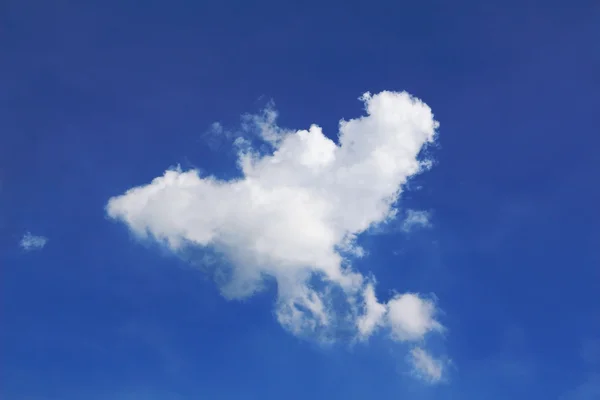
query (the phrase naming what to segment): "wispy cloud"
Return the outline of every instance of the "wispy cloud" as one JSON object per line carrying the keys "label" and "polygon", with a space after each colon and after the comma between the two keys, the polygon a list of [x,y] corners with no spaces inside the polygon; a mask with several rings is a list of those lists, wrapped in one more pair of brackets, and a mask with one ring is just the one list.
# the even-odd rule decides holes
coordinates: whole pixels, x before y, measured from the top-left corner
{"label": "wispy cloud", "polygon": [[585,340],[582,344],[582,360],[587,371],[587,375],[581,383],[574,389],[564,395],[560,400],[593,400],[600,399],[600,338],[594,338]]}
{"label": "wispy cloud", "polygon": [[20,247],[26,251],[40,250],[45,247],[48,241],[47,237],[42,236],[34,235],[29,232],[25,233],[20,242]]}
{"label": "wispy cloud", "polygon": [[[335,341],[351,332],[356,339],[365,340],[378,329],[387,329],[390,339],[400,342],[420,342],[430,333],[441,330],[442,326],[436,319],[436,305],[416,293],[397,295],[385,302],[380,302],[375,293],[375,281],[351,267],[352,258],[365,253],[356,243],[357,236],[372,227],[395,218],[396,212],[393,206],[409,178],[424,169],[418,157],[422,149],[435,139],[437,125],[429,107],[406,93],[383,92],[361,96],[368,115],[340,123],[338,144],[325,136],[319,126],[313,125],[307,130],[287,130],[276,125],[277,114],[271,107],[259,116],[245,116],[243,129],[258,133],[270,151],[253,148],[250,141],[236,142],[239,151],[238,164],[243,177],[229,182],[202,175],[196,170],[170,169],[149,184],[132,188],[122,195],[111,198],[106,207],[109,216],[124,223],[138,236],[157,240],[175,253],[189,255],[190,248],[209,249],[222,256],[227,262],[210,268],[224,296],[230,299],[247,298],[264,288],[266,276],[277,282],[276,316],[282,326],[294,334],[327,342]],[[423,224],[428,221],[426,213],[409,213],[411,224]],[[216,123],[210,131],[219,135],[225,130]]]}
{"label": "wispy cloud", "polygon": [[441,360],[435,359],[426,351],[420,347],[416,347],[411,350],[409,358],[413,368],[413,372],[416,376],[425,380],[431,383],[439,383],[443,378],[444,374],[444,362]]}
{"label": "wispy cloud", "polygon": [[406,213],[406,216],[402,224],[402,228],[405,232],[409,232],[416,228],[426,228],[431,226],[430,220],[431,216],[429,212],[425,211],[413,210],[409,209]]}

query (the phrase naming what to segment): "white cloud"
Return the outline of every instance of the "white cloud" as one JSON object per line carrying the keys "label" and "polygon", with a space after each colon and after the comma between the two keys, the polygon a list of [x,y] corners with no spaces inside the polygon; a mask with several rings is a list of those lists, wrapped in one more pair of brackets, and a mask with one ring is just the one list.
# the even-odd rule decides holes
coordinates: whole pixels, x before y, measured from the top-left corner
{"label": "white cloud", "polygon": [[419,347],[414,347],[410,353],[409,358],[413,368],[413,373],[418,377],[432,383],[439,383],[443,378],[444,368],[444,364],[441,360],[435,359],[426,351]]}
{"label": "white cloud", "polygon": [[369,283],[365,287],[363,295],[364,301],[364,312],[357,320],[357,325],[359,333],[359,339],[366,339],[379,327],[383,324],[385,316],[388,310],[386,305],[379,303],[376,297],[373,284]]}
{"label": "white cloud", "polygon": [[387,303],[388,311],[387,315],[392,335],[395,339],[402,341],[412,341],[419,340],[425,336],[429,331],[441,331],[443,328],[441,324],[434,319],[436,310],[434,302],[422,298],[416,294],[412,293],[405,293],[407,294],[397,295]]}
{"label": "white cloud", "polygon": [[403,223],[402,228],[405,232],[409,232],[415,228],[420,227],[431,227],[430,218],[430,213],[426,211],[412,210],[408,209],[406,213],[406,216]]}
{"label": "white cloud", "polygon": [[434,140],[437,124],[428,106],[404,92],[382,92],[375,95],[365,94],[361,98],[366,107],[367,116],[340,122],[337,143],[325,136],[319,126],[313,125],[307,130],[291,131],[276,126],[277,114],[271,107],[259,116],[246,116],[243,128],[258,131],[263,142],[271,146],[268,154],[254,150],[248,140],[236,140],[235,144],[239,151],[238,163],[242,176],[237,180],[223,181],[192,170],[170,169],[149,184],[132,188],[122,195],[111,198],[106,207],[109,216],[125,223],[139,237],[156,239],[175,252],[184,253],[191,247],[209,249],[223,256],[227,263],[213,271],[224,296],[231,299],[245,298],[262,289],[267,277],[276,280],[278,293],[276,312],[279,323],[297,335],[312,335],[328,340],[334,340],[339,330],[352,328],[356,337],[365,339],[379,327],[389,327],[395,340],[421,340],[427,333],[442,327],[434,320],[435,306],[414,293],[396,297],[388,304],[379,303],[376,298],[373,282],[351,267],[351,258],[365,254],[355,243],[357,235],[394,217],[397,212],[393,207],[408,179],[422,170],[424,165],[417,158],[422,148]]}
{"label": "white cloud", "polygon": [[43,248],[46,244],[48,240],[46,237],[33,235],[29,232],[25,233],[20,242],[20,246],[26,251],[39,250]]}

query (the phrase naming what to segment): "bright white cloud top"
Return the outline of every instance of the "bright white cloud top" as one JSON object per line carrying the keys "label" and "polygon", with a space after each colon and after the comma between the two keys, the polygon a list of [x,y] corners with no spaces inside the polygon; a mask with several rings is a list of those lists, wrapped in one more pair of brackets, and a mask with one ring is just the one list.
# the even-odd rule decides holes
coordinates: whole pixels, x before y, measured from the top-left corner
{"label": "bright white cloud top", "polygon": [[26,251],[41,250],[46,244],[48,240],[46,237],[33,235],[29,232],[26,232],[19,243],[20,247]]}
{"label": "bright white cloud top", "polygon": [[[361,96],[368,115],[340,123],[337,143],[325,136],[319,126],[313,125],[307,130],[289,131],[275,125],[276,113],[271,110],[247,120],[258,129],[262,140],[272,146],[272,153],[261,154],[244,141],[239,141],[239,165],[242,175],[238,180],[223,181],[211,176],[202,176],[195,170],[170,169],[149,184],[132,188],[122,195],[110,198],[106,210],[111,218],[122,221],[139,237],[153,239],[164,244],[175,253],[184,253],[190,248],[206,249],[221,255],[226,262],[214,272],[223,295],[231,299],[246,298],[261,290],[267,277],[277,283],[276,315],[280,323],[294,334],[333,341],[343,332],[352,334],[357,340],[365,340],[378,329],[386,329],[393,340],[420,344],[428,333],[442,330],[442,325],[437,320],[434,302],[413,293],[398,295],[385,304],[376,299],[374,283],[352,267],[351,258],[364,254],[354,239],[368,228],[396,217],[394,205],[408,179],[430,165],[417,159],[423,147],[435,139],[437,125],[429,106],[405,93],[385,91],[375,95],[367,94]],[[434,381],[441,379],[441,370],[427,366],[425,350],[411,359]]]}

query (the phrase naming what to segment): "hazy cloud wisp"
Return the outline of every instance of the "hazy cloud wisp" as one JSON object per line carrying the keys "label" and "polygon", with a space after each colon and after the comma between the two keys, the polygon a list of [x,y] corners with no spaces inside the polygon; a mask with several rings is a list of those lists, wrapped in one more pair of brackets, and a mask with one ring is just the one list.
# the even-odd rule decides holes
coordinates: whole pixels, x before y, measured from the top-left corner
{"label": "hazy cloud wisp", "polygon": [[426,228],[431,226],[430,219],[430,213],[426,211],[413,210],[409,209],[406,213],[406,216],[402,225],[402,229],[406,232],[409,232],[418,227]]}
{"label": "hazy cloud wisp", "polygon": [[40,250],[46,246],[48,240],[46,237],[33,235],[29,232],[26,232],[22,238],[19,244],[22,249],[26,251]]}

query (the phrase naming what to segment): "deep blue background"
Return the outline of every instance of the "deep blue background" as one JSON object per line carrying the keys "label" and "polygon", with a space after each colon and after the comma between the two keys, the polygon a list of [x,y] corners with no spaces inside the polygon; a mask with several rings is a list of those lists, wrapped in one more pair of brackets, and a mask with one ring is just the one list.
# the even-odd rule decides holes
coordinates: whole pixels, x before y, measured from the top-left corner
{"label": "deep blue background", "polygon": [[[597,116],[600,109],[600,4],[596,1],[503,1],[492,2],[235,1],[55,1],[5,0],[0,3],[0,264],[1,271],[0,392],[4,399],[301,399],[312,398],[517,399],[592,398],[592,390],[600,390],[600,354],[589,356],[585,344],[600,341],[600,143]],[[282,125],[300,129],[317,122],[334,138],[338,120],[361,115],[360,93],[383,90],[407,90],[430,105],[441,124],[439,145],[433,152],[436,168],[414,180],[424,188],[408,192],[401,206],[432,211],[434,228],[406,236],[398,233],[363,237],[371,255],[356,266],[376,274],[382,295],[393,289],[436,293],[448,331],[445,341],[435,344],[454,360],[448,383],[433,388],[404,376],[403,350],[378,341],[352,349],[320,349],[287,335],[271,317],[272,292],[242,303],[224,301],[210,281],[175,258],[133,242],[124,227],[106,220],[103,209],[108,198],[160,175],[169,165],[196,166],[222,177],[233,172],[235,165],[230,139],[208,139],[205,133],[213,120],[234,127],[242,113],[258,111],[270,98],[275,101]],[[26,230],[50,238],[42,252],[23,253],[17,243]]]}

